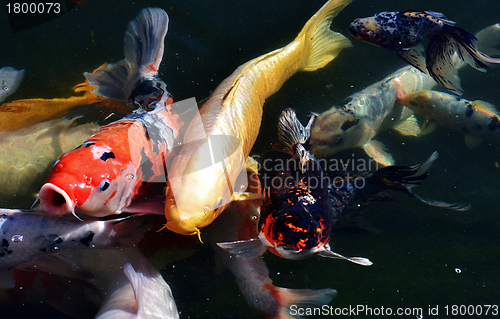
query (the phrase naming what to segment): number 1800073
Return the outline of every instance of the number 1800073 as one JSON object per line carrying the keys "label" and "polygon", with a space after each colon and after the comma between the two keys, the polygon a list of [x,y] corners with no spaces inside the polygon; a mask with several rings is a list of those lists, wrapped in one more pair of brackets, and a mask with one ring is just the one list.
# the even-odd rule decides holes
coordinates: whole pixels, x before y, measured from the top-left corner
{"label": "number 1800073", "polygon": [[14,3],[6,3],[7,14],[46,14],[61,13],[61,3],[55,2],[16,2]]}

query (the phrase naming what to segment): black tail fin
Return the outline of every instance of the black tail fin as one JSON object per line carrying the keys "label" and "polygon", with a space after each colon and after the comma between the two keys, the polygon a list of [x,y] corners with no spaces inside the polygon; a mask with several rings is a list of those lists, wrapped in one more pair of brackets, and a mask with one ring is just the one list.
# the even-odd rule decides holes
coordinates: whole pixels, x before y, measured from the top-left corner
{"label": "black tail fin", "polygon": [[415,198],[429,205],[451,209],[459,211],[465,211],[470,208],[470,204],[466,203],[448,203],[431,199],[424,198],[413,192],[413,188],[418,185],[427,177],[429,169],[438,156],[438,152],[434,152],[425,162],[411,166],[391,166],[380,169],[374,173],[374,177],[376,177],[388,188],[392,190],[396,190],[405,192]]}
{"label": "black tail fin", "polygon": [[473,34],[462,28],[452,25],[444,24],[442,33],[432,39],[428,46],[426,54],[426,65],[430,75],[440,84],[457,94],[462,95],[462,90],[460,84],[460,80],[457,74],[457,70],[453,62],[453,54],[456,52],[459,59],[463,60],[477,70],[485,72],[489,65],[487,64],[500,64],[500,59],[493,58],[481,52],[477,48],[477,39]]}

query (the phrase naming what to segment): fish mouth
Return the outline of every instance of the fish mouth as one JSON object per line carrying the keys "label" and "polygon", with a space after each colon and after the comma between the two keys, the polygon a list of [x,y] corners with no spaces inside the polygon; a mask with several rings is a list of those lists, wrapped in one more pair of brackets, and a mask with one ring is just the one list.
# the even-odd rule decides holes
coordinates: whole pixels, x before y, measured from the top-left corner
{"label": "fish mouth", "polygon": [[55,185],[51,183],[45,183],[41,188],[39,194],[40,204],[43,210],[49,213],[59,215],[72,214],[74,213],[75,205],[68,194],[62,189]]}

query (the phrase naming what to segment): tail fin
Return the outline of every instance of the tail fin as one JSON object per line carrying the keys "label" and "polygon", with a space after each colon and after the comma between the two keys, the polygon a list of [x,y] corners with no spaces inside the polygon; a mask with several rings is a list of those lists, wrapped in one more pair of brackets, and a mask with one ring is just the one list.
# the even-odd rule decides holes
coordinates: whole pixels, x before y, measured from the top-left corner
{"label": "tail fin", "polygon": [[296,39],[302,42],[306,42],[311,47],[309,56],[303,67],[303,71],[314,71],[323,67],[336,57],[342,49],[352,46],[351,42],[341,34],[330,30],[330,26],[334,17],[346,6],[353,0],[330,0],[308,21],[299,34]]}
{"label": "tail fin", "polygon": [[130,22],[125,33],[124,44],[124,49],[125,59],[115,64],[110,64],[98,69],[92,73],[84,73],[87,80],[91,85],[96,87],[91,93],[110,99],[127,102],[130,96],[132,91],[138,82],[145,77],[151,77],[157,74],[158,68],[162,59],[164,48],[164,38],[166,34],[168,25],[168,16],[162,9],[156,8],[145,8],[141,12],[134,20]]}
{"label": "tail fin", "polygon": [[278,136],[281,143],[290,148],[293,152],[299,154],[303,169],[306,161],[313,159],[312,154],[306,150],[302,144],[306,143],[310,139],[311,133],[311,129],[315,119],[313,115],[305,128],[298,119],[294,110],[290,108],[286,108],[281,114],[278,121]]}
{"label": "tail fin", "polygon": [[170,319],[178,319],[179,317],[178,311],[170,287],[164,280],[159,272],[148,262],[146,265],[142,263],[138,265],[139,269],[135,269],[130,263],[125,264],[123,268],[125,274],[131,284],[136,299],[137,315],[138,318],[145,318],[158,317]]}
{"label": "tail fin", "polygon": [[424,198],[413,192],[413,188],[421,183],[427,176],[431,166],[438,157],[438,153],[434,152],[425,162],[411,166],[391,166],[380,169],[374,173],[374,177],[376,177],[389,189],[403,191],[415,198],[429,205],[451,209],[459,211],[465,211],[470,208],[470,204],[466,203],[448,203],[431,199]]}
{"label": "tail fin", "polygon": [[462,90],[456,68],[453,62],[453,55],[456,51],[459,58],[467,63],[477,70],[485,72],[489,65],[487,64],[500,64],[500,59],[493,58],[481,52],[477,48],[477,38],[465,29],[452,25],[444,24],[442,34],[432,39],[427,48],[426,57],[427,68],[431,76],[440,84],[456,94],[461,95]]}
{"label": "tail fin", "polygon": [[169,20],[165,11],[158,8],[144,8],[141,12],[134,20],[130,22],[125,33],[124,44],[124,49],[125,59],[134,65],[139,66],[139,73],[143,76],[154,76],[156,75],[164,53],[164,39],[167,33]]}

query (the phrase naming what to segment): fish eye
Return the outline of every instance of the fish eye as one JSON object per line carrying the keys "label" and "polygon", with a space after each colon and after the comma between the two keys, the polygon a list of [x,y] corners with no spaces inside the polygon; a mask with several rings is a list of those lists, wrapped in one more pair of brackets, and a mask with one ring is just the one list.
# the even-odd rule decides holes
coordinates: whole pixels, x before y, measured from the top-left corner
{"label": "fish eye", "polygon": [[339,145],[343,143],[343,139],[341,135],[334,135],[332,139],[330,144],[333,146]]}
{"label": "fish eye", "polygon": [[106,179],[102,181],[99,186],[99,190],[103,192],[104,191],[105,191],[109,188],[110,184],[109,180]]}

